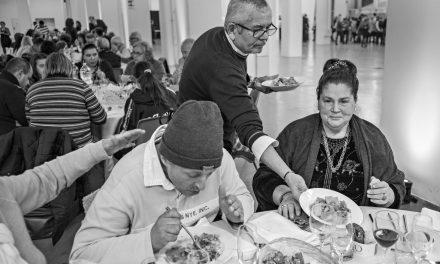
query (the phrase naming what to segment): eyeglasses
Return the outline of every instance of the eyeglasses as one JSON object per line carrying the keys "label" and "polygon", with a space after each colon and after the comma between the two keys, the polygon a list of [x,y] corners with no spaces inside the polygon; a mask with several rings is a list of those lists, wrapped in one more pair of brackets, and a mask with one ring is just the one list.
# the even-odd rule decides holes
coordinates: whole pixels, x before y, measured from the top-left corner
{"label": "eyeglasses", "polygon": [[266,33],[270,36],[274,35],[277,30],[277,27],[272,24],[271,24],[264,29],[260,29],[254,30],[242,25],[238,23],[234,23],[237,25],[249,31],[253,32],[253,37],[256,38],[260,38]]}
{"label": "eyeglasses", "polygon": [[141,52],[136,52],[134,51],[130,53],[133,55],[137,55],[136,56],[144,54]]}

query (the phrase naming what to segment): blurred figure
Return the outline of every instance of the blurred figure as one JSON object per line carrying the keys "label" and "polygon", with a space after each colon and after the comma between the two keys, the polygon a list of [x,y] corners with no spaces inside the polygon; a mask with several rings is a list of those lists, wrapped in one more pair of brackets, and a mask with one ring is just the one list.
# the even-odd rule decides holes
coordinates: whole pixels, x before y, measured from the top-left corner
{"label": "blurred figure", "polygon": [[82,26],[81,22],[77,20],[75,24],[75,28],[77,32],[77,33],[81,32],[82,28]]}
{"label": "blurred figure", "polygon": [[102,60],[109,62],[112,68],[121,68],[121,57],[114,53],[110,51],[110,44],[107,38],[100,38],[98,40],[99,56]]}
{"label": "blurred figure", "polygon": [[123,43],[121,38],[117,36],[115,36],[111,38],[111,51],[115,53],[117,55],[121,57],[121,61],[124,63],[128,63],[132,58],[131,57],[130,51],[126,48],[124,43]]}
{"label": "blurred figure", "polygon": [[31,60],[31,67],[32,65],[33,73],[30,82],[31,85],[39,81],[43,78],[45,70],[45,66],[47,55],[43,53],[38,53],[34,54]]}
{"label": "blurred figure", "polygon": [[55,43],[53,41],[49,40],[44,40],[41,45],[41,49],[40,47],[41,53],[48,55],[52,53],[55,52],[56,48]]}
{"label": "blurred figure", "polygon": [[84,46],[86,42],[85,37],[86,36],[82,33],[78,33],[77,35],[77,39],[75,40],[75,44],[81,51]]}
{"label": "blurred figure", "polygon": [[21,58],[12,58],[6,65],[0,76],[0,135],[8,132],[14,129],[17,125],[22,126],[27,126],[28,124],[25,113],[25,95],[24,88],[28,86],[31,77],[33,73],[31,66],[28,62]]}
{"label": "blurred figure", "polygon": [[[70,35],[71,40],[73,39],[74,41],[77,37],[77,31],[75,27],[74,26],[74,20],[71,18],[67,18],[65,22],[65,26],[64,31],[65,33]],[[68,45],[69,47],[71,43],[66,41]]]}
{"label": "blurred figure", "polygon": [[32,40],[32,38],[28,36],[24,36],[21,42],[20,48],[17,51],[15,55],[17,56],[15,57],[22,57],[22,55],[26,53],[30,53],[33,45]]}
{"label": "blurred figure", "polygon": [[85,37],[85,44],[91,44],[96,45],[96,37],[92,32],[91,34],[90,32],[86,34]]}
{"label": "blurred figure", "polygon": [[173,84],[177,84],[179,83],[183,68],[185,61],[188,56],[193,45],[195,40],[191,38],[187,38],[182,42],[181,47],[182,58],[179,59],[176,69],[172,75],[172,82]]}
{"label": "blurred figure", "polygon": [[72,44],[72,37],[68,34],[65,33],[61,34],[61,35],[59,39],[60,41],[64,41],[67,45],[68,48],[70,48]]}
{"label": "blurred figure", "polygon": [[165,74],[165,69],[162,63],[157,60],[153,58],[152,48],[147,42],[142,41],[136,42],[133,46],[132,56],[133,60],[128,63],[126,68],[124,72],[125,75],[134,75],[134,67],[137,62],[146,61],[150,63],[153,76],[158,80],[162,80]]}
{"label": "blurred figure", "polygon": [[9,28],[7,28],[5,23],[4,21],[0,21],[0,42],[3,49],[3,53],[6,53],[6,48],[10,48],[12,44],[12,41],[10,37],[11,34]]}
{"label": "blurred figure", "polygon": [[95,29],[96,27],[100,27],[103,31],[105,34],[107,31],[107,26],[103,20],[101,19],[95,19],[95,17],[93,16],[89,16],[89,31],[91,31]]}
{"label": "blurred figure", "polygon": [[65,41],[61,40],[59,41],[55,44],[55,52],[60,52],[64,54],[65,49],[67,48],[67,43]]}
{"label": "blurred figure", "polygon": [[39,37],[37,38],[33,38],[33,45],[30,52],[33,54],[38,53],[42,52],[41,51],[41,46],[44,40],[43,38]]}
{"label": "blurred figure", "polygon": [[46,26],[44,21],[42,20],[40,20],[36,29],[35,30],[42,34],[45,39],[49,36],[49,28]]}
{"label": "blurred figure", "polygon": [[21,45],[22,40],[24,36],[22,33],[15,33],[14,36],[14,43],[12,44],[13,50],[13,54],[15,54],[19,49]]}
{"label": "blurred figure", "polygon": [[132,32],[129,37],[129,41],[131,46],[132,46],[137,42],[142,41],[142,37],[140,33],[138,32]]}

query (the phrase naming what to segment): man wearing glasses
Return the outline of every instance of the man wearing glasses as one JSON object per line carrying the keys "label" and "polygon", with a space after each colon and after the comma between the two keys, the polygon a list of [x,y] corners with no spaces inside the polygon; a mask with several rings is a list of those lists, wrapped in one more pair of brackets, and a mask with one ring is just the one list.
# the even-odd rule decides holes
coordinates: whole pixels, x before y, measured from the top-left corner
{"label": "man wearing glasses", "polygon": [[[236,135],[238,135],[240,142],[250,148],[256,157],[264,163],[286,181],[297,200],[300,194],[307,189],[303,178],[290,170],[275,150],[278,142],[264,133],[262,123],[257,110],[248,93],[247,88],[262,89],[261,84],[257,82],[251,82],[247,72],[246,59],[248,54],[260,53],[270,36],[275,34],[277,29],[272,23],[272,11],[265,0],[231,0],[228,6],[224,26],[211,29],[200,36],[194,44],[184,66],[179,86],[178,105],[188,100],[197,100],[214,101],[220,108],[224,122],[224,147],[231,153]],[[301,210],[297,203],[294,210],[299,214]]]}

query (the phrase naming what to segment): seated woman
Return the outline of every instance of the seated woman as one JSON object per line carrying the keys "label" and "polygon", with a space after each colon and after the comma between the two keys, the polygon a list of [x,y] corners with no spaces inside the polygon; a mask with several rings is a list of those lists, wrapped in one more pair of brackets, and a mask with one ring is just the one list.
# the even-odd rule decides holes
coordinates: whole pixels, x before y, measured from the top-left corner
{"label": "seated woman", "polygon": [[92,138],[90,126],[92,122],[96,124],[103,124],[106,120],[106,113],[98,101],[91,89],[82,81],[73,78],[74,66],[64,54],[60,53],[52,53],[47,57],[46,64],[45,76],[43,80],[36,83],[29,88],[26,97],[26,114],[29,120],[29,125],[35,127],[57,127],[67,130],[78,147],[82,147],[88,143],[92,142]]}
{"label": "seated woman", "polygon": [[[404,175],[396,166],[391,148],[386,138],[376,126],[354,115],[357,103],[359,82],[357,78],[357,70],[354,64],[347,60],[329,59],[324,66],[324,71],[317,88],[318,110],[319,112],[290,123],[278,136],[279,145],[276,149],[280,156],[293,171],[303,177],[309,188],[323,188],[335,190],[347,196],[359,205],[364,205],[398,208],[405,194]],[[298,215],[300,211],[297,201],[293,197],[285,182],[266,166],[262,165],[253,179],[253,189],[258,201],[260,210],[277,210],[286,217],[293,218],[295,211]],[[373,176],[378,180],[371,181]]]}
{"label": "seated woman", "polygon": [[123,130],[129,130],[137,127],[137,124],[140,119],[159,116],[172,109],[176,109],[176,96],[174,92],[168,89],[154,77],[151,71],[151,66],[147,61],[137,62],[134,68],[134,76],[137,80],[139,87],[132,92],[125,105],[125,113],[123,125]]}
{"label": "seated woman", "polygon": [[165,69],[162,63],[153,57],[153,51],[151,46],[147,42],[143,41],[140,41],[133,44],[133,48],[132,55],[133,60],[128,63],[124,72],[124,75],[134,75],[134,67],[136,63],[144,61],[150,63],[153,75],[157,80],[161,81],[165,74]]}
{"label": "seated woman", "polygon": [[121,61],[124,63],[128,63],[132,59],[131,56],[130,51],[126,48],[124,43],[122,41],[121,37],[117,36],[115,36],[111,38],[111,51],[115,53],[117,55],[121,57]]}
{"label": "seated woman", "polygon": [[33,74],[30,80],[30,83],[31,85],[41,80],[42,80],[45,69],[45,66],[47,55],[42,53],[37,53],[33,55],[31,61],[31,65],[33,69]]}
{"label": "seated woman", "polygon": [[100,59],[98,53],[97,47],[93,44],[86,44],[82,50],[82,61],[75,64],[78,69],[79,78],[81,78],[80,72],[84,62],[89,68],[92,72],[92,77],[93,83],[98,83],[102,81],[108,80],[116,84],[116,79],[113,72],[112,66],[106,61]]}

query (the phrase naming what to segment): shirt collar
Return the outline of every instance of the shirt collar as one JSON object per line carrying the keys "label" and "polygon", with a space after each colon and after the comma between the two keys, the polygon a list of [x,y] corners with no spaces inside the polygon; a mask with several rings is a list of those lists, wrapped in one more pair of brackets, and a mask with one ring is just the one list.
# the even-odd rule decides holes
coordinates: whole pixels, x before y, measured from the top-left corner
{"label": "shirt collar", "polygon": [[237,47],[235,45],[232,40],[229,36],[225,30],[225,34],[228,41],[235,52],[242,56],[246,57],[249,55],[243,52]]}
{"label": "shirt collar", "polygon": [[158,186],[162,186],[165,190],[169,191],[175,189],[175,187],[166,177],[163,171],[156,148],[155,143],[156,141],[161,139],[167,125],[163,125],[156,129],[149,141],[147,142],[144,155],[143,167],[144,185],[146,187]]}

